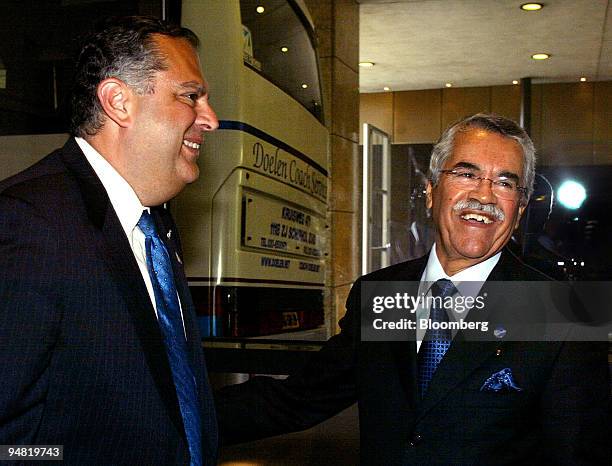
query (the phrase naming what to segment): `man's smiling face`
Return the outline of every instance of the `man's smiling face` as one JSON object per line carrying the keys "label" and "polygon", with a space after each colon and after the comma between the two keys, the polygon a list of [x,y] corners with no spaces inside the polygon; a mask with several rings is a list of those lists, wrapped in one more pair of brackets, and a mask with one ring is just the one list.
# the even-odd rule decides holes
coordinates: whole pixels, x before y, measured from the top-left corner
{"label": "man's smiling face", "polygon": [[[483,180],[473,188],[465,189],[457,186],[449,175],[441,174],[436,186],[427,185],[427,207],[432,209],[433,219],[437,229],[436,236],[436,252],[445,272],[451,275],[487,259],[501,250],[510,239],[513,231],[517,226],[524,209],[519,192],[513,199],[500,199],[494,194],[491,180]],[[502,176],[515,176],[521,181],[524,161],[521,146],[513,139],[478,128],[474,128],[463,132],[458,132],[455,138],[452,154],[445,162],[443,169],[450,170],[468,166],[476,175],[492,179]]]}
{"label": "man's smiling face", "polygon": [[167,69],[157,72],[154,78],[154,92],[142,95],[134,94],[134,123],[131,128],[129,145],[131,149],[125,168],[124,175],[139,194],[144,193],[151,206],[167,201],[179,193],[187,184],[195,181],[199,175],[198,159],[200,146],[203,141],[205,132],[214,131],[218,126],[217,117],[208,100],[207,84],[201,72],[199,59],[193,47],[184,39],[161,36],[156,36],[155,40],[160,54],[164,57]]}

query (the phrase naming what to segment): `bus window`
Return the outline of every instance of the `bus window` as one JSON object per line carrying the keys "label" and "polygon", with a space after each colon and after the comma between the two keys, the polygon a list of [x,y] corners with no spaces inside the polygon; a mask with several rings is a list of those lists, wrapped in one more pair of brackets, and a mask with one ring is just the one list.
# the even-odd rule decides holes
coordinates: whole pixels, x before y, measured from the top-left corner
{"label": "bus window", "polygon": [[264,3],[256,0],[240,0],[240,5],[243,28],[243,36],[245,43],[244,63],[258,72],[299,102],[323,124],[323,116],[321,100],[321,91],[312,28],[306,19],[301,16],[300,9],[290,0],[269,0]]}
{"label": "bus window", "polygon": [[0,11],[0,135],[50,134],[66,132],[70,90],[72,83],[76,47],[79,43],[78,38],[87,33],[97,21],[107,16],[146,14],[161,17],[166,5],[160,0],[62,0],[3,0]]}

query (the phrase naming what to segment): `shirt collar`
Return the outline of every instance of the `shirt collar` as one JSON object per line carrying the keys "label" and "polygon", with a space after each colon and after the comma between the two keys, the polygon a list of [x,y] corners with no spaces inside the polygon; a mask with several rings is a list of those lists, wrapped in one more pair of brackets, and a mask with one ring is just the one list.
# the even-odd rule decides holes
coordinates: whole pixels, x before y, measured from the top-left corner
{"label": "shirt collar", "polygon": [[129,184],[103,156],[86,141],[82,138],[76,137],[75,139],[90,164],[103,185],[107,193],[111,203],[126,234],[129,238],[140,219],[142,212],[145,208],[141,203],[134,190]]}
{"label": "shirt collar", "polygon": [[446,279],[451,280],[462,296],[477,296],[483,284],[487,279],[493,269],[498,262],[501,255],[501,251],[493,256],[484,261],[467,268],[455,274],[452,277],[446,274],[437,256],[436,249],[435,242],[430,252],[427,264],[420,281],[432,283],[440,279]]}

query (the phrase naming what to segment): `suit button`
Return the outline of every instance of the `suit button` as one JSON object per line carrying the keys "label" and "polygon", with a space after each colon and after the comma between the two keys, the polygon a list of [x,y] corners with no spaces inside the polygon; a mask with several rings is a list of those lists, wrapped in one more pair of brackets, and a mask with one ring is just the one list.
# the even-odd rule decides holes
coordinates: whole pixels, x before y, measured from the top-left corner
{"label": "suit button", "polygon": [[414,447],[418,444],[423,440],[423,438],[420,434],[416,433],[414,433],[410,441],[410,446]]}

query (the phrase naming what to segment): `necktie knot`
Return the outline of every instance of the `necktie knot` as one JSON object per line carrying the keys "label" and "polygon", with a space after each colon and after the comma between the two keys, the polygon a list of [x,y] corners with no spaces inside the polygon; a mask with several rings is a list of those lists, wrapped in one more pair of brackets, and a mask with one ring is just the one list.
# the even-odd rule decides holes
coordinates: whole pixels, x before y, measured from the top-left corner
{"label": "necktie knot", "polygon": [[138,222],[138,225],[142,232],[148,237],[157,237],[157,231],[154,220],[150,213],[146,210],[144,210]]}
{"label": "necktie knot", "polygon": [[446,297],[454,295],[458,291],[454,285],[453,282],[447,279],[440,279],[432,284],[431,289],[432,296],[437,297]]}

